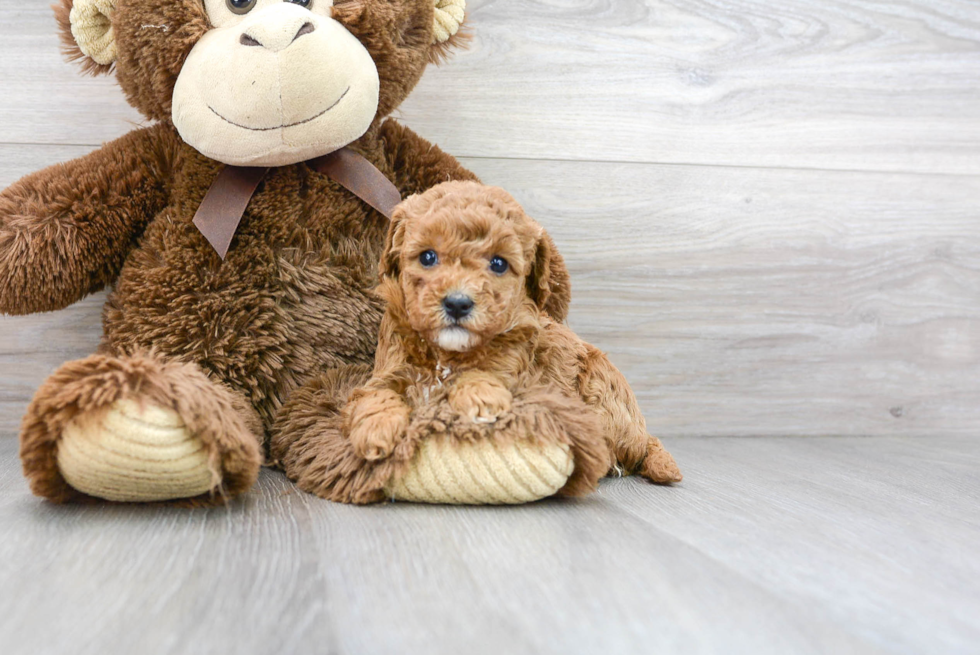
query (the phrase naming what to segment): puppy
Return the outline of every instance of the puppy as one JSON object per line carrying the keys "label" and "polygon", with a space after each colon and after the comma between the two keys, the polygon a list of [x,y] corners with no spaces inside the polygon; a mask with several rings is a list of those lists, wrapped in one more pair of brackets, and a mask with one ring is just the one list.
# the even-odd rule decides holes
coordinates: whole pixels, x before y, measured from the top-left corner
{"label": "puppy", "polygon": [[453,411],[475,423],[491,425],[510,410],[516,396],[530,389],[549,388],[584,404],[595,416],[603,434],[595,436],[605,454],[600,475],[615,470],[641,474],[656,483],[678,483],[682,476],[674,460],[657,439],[648,434],[636,400],[625,378],[600,351],[580,339],[551,315],[563,316],[568,297],[567,274],[550,238],[505,191],[471,182],[447,182],[406,200],[395,211],[381,259],[379,292],[388,303],[381,325],[373,375],[365,385],[353,391],[342,413],[342,428],[357,456],[367,461],[388,459],[405,438],[414,409],[431,400],[429,390],[439,389]]}

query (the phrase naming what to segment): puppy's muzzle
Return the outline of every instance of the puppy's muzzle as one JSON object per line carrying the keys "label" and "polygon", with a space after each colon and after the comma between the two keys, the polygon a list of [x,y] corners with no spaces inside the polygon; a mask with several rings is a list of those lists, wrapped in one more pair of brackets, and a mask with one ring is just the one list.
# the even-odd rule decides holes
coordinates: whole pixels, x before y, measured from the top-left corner
{"label": "puppy's muzzle", "polygon": [[442,303],[445,312],[454,322],[458,322],[470,315],[474,306],[474,302],[472,298],[464,294],[454,293],[443,298]]}

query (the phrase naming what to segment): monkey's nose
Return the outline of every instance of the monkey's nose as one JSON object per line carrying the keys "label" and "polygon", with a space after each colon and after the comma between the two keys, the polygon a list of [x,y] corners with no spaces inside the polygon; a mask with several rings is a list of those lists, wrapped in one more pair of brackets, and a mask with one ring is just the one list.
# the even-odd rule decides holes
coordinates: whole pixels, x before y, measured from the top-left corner
{"label": "monkey's nose", "polygon": [[447,295],[443,300],[442,304],[448,316],[458,321],[464,318],[470,314],[474,305],[474,301],[468,296],[459,293]]}
{"label": "monkey's nose", "polygon": [[316,29],[313,23],[306,21],[297,29],[293,21],[279,26],[257,25],[252,27],[241,35],[240,42],[243,46],[258,47],[263,47],[274,52],[278,52],[286,48],[302,36],[311,33]]}

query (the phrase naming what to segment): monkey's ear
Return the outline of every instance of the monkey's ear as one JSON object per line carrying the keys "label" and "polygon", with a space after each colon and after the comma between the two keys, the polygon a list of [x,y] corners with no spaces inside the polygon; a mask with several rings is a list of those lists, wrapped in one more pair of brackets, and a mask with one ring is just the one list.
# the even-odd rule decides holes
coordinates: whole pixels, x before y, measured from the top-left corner
{"label": "monkey's ear", "polygon": [[464,26],[466,0],[433,0],[434,4],[433,40],[429,58],[432,63],[439,64],[446,60],[453,49],[464,48],[471,36]]}
{"label": "monkey's ear", "polygon": [[116,43],[111,19],[117,0],[62,0],[54,8],[61,34],[62,49],[66,57],[71,61],[81,61],[84,71],[94,75],[110,73],[116,58]]}
{"label": "monkey's ear", "polygon": [[526,281],[528,295],[537,306],[559,322],[563,322],[566,318],[571,298],[570,278],[563,259],[550,236],[542,229],[536,246],[534,262]]}

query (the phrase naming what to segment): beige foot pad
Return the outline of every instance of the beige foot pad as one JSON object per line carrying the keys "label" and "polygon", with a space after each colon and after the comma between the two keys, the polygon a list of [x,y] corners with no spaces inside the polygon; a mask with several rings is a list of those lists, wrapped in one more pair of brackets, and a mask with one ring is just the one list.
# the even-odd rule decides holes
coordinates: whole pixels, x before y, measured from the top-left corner
{"label": "beige foot pad", "polygon": [[200,440],[189,434],[181,418],[173,411],[148,403],[140,404],[127,398],[116,402],[103,411],[80,416],[66,426],[58,446],[57,461],[63,477],[74,488],[91,496],[115,501],[142,502],[189,498],[208,492],[217,482],[208,465],[207,452]]}
{"label": "beige foot pad", "polygon": [[523,441],[502,445],[490,440],[451,443],[447,438],[432,438],[422,443],[409,470],[389,483],[385,490],[389,497],[404,501],[446,504],[516,504],[530,502],[553,495],[562,488],[574,469],[574,461],[569,446],[560,444],[541,445]]}

